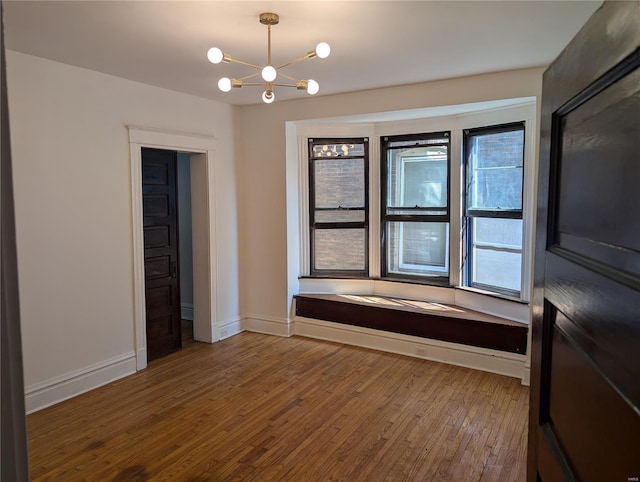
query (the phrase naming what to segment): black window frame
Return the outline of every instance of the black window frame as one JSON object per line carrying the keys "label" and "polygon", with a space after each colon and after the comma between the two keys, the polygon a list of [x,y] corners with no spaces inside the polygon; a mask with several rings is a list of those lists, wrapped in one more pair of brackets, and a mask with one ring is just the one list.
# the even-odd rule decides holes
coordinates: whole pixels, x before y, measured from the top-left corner
{"label": "black window frame", "polygon": [[[520,298],[522,291],[522,283],[519,291],[472,281],[473,277],[473,218],[516,219],[524,221],[523,215],[524,193],[525,184],[524,179],[526,155],[526,121],[518,121],[503,124],[466,129],[463,132],[463,173],[464,187],[462,195],[463,199],[463,217],[462,222],[463,240],[463,285],[511,297]],[[522,160],[522,180],[521,205],[519,210],[511,209],[494,210],[469,208],[469,197],[468,192],[471,186],[470,171],[470,144],[474,136],[496,134],[516,131],[522,131],[523,137]],[[524,247],[522,244],[519,250],[505,247],[495,248],[496,250],[521,254],[521,278],[522,274],[524,255]],[[522,235],[524,236],[524,222]]]}
{"label": "black window frame", "polygon": [[[369,274],[369,146],[369,137],[355,137],[353,138],[308,138],[309,204],[309,245],[310,249],[309,268],[310,277],[321,278],[333,278],[337,277],[350,278],[367,278]],[[364,167],[364,220],[360,222],[316,222],[315,189],[315,176],[314,161],[332,159],[363,159]],[[331,270],[315,268],[315,231],[321,229],[363,229],[365,238],[364,270]],[[329,145],[331,144],[364,144],[364,156],[350,156],[338,155],[332,158],[324,157],[313,157],[313,145]],[[344,208],[338,205],[337,210],[362,210],[359,208]]]}
{"label": "black window frame", "polygon": [[[380,232],[381,239],[380,248],[380,268],[381,278],[388,280],[407,281],[428,285],[445,286],[450,286],[450,258],[447,262],[448,269],[446,276],[407,274],[394,272],[390,273],[388,269],[387,248],[387,223],[394,222],[414,222],[437,223],[448,223],[449,235],[447,241],[449,249],[451,241],[450,224],[451,200],[451,131],[438,131],[438,132],[385,136],[381,136],[380,141]],[[395,142],[405,142],[408,141],[416,141],[414,147],[441,146],[446,144],[447,150],[447,185],[446,207],[442,208],[443,214],[421,214],[428,208],[402,208],[403,214],[389,214],[387,205],[388,199],[388,151],[396,148],[388,144]],[[429,143],[428,140],[440,139],[447,138],[447,143]],[[415,211],[415,214],[406,214],[407,211]]]}

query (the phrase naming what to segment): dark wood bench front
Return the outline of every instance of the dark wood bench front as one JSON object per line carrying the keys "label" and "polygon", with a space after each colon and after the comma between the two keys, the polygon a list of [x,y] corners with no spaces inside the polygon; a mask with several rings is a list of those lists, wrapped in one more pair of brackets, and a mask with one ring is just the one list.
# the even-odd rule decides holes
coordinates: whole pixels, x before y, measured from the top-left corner
{"label": "dark wood bench front", "polygon": [[526,354],[527,336],[528,325],[474,311],[461,307],[429,302],[408,300],[389,297],[362,295],[315,294],[300,294],[295,296],[297,316],[363,327],[479,347],[520,354]]}

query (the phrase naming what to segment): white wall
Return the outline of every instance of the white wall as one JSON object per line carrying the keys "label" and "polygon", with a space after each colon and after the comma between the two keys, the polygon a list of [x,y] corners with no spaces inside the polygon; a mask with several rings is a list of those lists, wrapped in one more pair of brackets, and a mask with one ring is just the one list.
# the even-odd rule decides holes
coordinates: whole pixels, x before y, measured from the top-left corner
{"label": "white wall", "polygon": [[62,385],[75,383],[75,390],[89,389],[87,376],[101,372],[105,378],[120,376],[131,367],[130,360],[134,353],[132,228],[128,135],[125,124],[216,136],[213,212],[218,256],[214,273],[225,283],[218,283],[218,319],[239,319],[239,281],[236,173],[233,144],[233,108],[225,104],[158,88],[79,68],[14,52],[7,52],[8,87],[14,169],[16,215],[25,381],[27,396],[59,388],[58,397],[68,396]]}
{"label": "white wall", "polygon": [[287,196],[286,167],[285,122],[292,121],[384,112],[524,97],[538,97],[537,119],[539,124],[539,105],[543,68],[536,68],[490,74],[405,86],[314,98],[304,97],[298,100],[262,105],[239,107],[236,122],[236,149],[240,174],[241,278],[244,314],[255,327],[256,321],[287,324],[290,294],[287,277]]}

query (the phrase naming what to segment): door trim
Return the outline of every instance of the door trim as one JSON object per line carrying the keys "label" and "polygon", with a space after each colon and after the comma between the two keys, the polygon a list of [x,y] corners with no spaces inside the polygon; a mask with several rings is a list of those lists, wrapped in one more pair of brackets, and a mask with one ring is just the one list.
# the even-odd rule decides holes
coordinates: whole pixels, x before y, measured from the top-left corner
{"label": "door trim", "polygon": [[194,275],[194,338],[199,341],[212,343],[220,339],[218,320],[216,286],[215,280],[217,253],[215,239],[215,223],[211,223],[211,214],[215,206],[214,182],[215,178],[214,159],[214,148],[216,139],[212,136],[136,126],[127,126],[129,136],[131,184],[132,227],[133,269],[133,303],[134,339],[137,371],[144,369],[147,365],[145,291],[144,266],[144,246],[143,225],[141,147],[157,148],[192,153],[191,169],[197,171],[196,184],[192,186],[192,201],[193,237]]}

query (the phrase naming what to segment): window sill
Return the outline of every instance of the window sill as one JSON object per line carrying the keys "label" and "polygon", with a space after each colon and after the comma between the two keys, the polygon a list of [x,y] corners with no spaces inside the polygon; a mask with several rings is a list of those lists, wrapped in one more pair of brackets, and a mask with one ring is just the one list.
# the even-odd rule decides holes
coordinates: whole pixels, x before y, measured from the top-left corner
{"label": "window sill", "polygon": [[299,276],[298,280],[312,280],[316,279],[327,280],[352,280],[377,281],[436,287],[441,288],[446,288],[465,291],[517,303],[528,305],[529,301],[512,296],[474,287],[462,286],[456,286],[448,284],[448,279],[435,277],[430,279],[420,280],[411,278],[389,277],[381,277],[345,276]]}
{"label": "window sill", "polygon": [[454,286],[455,290],[460,290],[478,294],[511,302],[527,305],[529,304],[529,301],[525,300],[515,297],[491,291],[481,289],[473,287],[461,286]]}
{"label": "window sill", "polygon": [[375,281],[416,285],[427,286],[451,288],[456,288],[448,283],[448,278],[433,277],[422,280],[410,277],[376,277],[354,276],[333,276],[328,275],[324,276],[299,276],[298,280],[312,280],[316,279],[327,280],[352,280]]}

